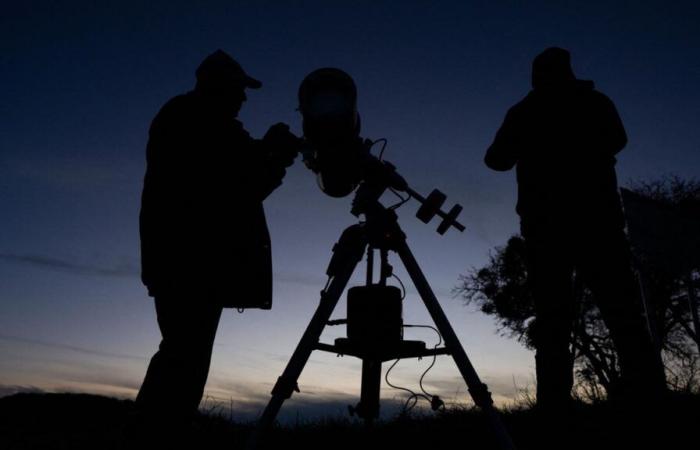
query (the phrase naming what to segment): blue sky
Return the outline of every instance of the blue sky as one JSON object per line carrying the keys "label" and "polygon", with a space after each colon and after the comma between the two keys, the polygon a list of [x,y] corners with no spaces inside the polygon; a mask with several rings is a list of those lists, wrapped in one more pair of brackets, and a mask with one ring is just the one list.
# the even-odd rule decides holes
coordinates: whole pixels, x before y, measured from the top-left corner
{"label": "blue sky", "polygon": [[[481,158],[508,108],[528,92],[532,57],[550,45],[569,48],[576,76],[591,80],[615,101],[631,140],[619,156],[618,173],[621,184],[671,173],[687,178],[697,176],[700,165],[700,33],[697,29],[700,9],[695,2],[337,2],[40,2],[26,1],[7,6],[0,20],[0,80],[3,86],[0,117],[0,393],[32,388],[94,392],[133,398],[159,340],[153,306],[139,280],[138,215],[148,124],[165,100],[193,88],[194,70],[203,57],[220,47],[234,56],[250,74],[263,81],[263,89],[250,93],[240,118],[252,135],[260,137],[270,125],[281,120],[300,132],[295,93],[302,78],[317,67],[336,66],[349,72],[357,82],[364,137],[389,139],[386,155],[419,193],[438,188],[464,207],[461,218],[468,230],[440,235],[414,218],[418,205],[410,202],[399,213],[413,249],[477,370],[501,402],[514,399],[515,387],[533,385],[533,355],[514,341],[499,336],[491,319],[463,305],[450,294],[462,272],[485,263],[489,250],[517,231],[514,174],[489,172]],[[289,171],[283,185],[265,203],[273,244],[275,291],[273,311],[224,312],[219,331],[206,395],[235,402],[242,415],[255,413],[281,371],[315,309],[331,247],[343,229],[355,220],[349,213],[350,198],[334,199],[321,194],[311,173],[298,162]],[[360,361],[315,353],[300,380],[302,391],[286,409],[314,415],[328,410],[313,405],[354,403],[359,389]],[[453,363],[444,356],[427,379],[432,389],[454,402],[469,401]],[[394,374],[396,382],[414,386],[427,362],[403,361]],[[413,290],[408,289],[406,323],[431,322]],[[385,388],[383,398],[401,398],[401,394]],[[343,330],[333,329],[324,336],[329,341]],[[429,331],[414,336],[432,343]],[[335,316],[343,316],[342,302]]]}

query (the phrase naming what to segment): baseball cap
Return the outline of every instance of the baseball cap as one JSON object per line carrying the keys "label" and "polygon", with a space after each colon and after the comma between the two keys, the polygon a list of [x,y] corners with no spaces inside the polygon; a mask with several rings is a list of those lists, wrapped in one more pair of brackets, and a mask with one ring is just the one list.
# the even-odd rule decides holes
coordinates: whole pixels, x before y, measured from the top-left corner
{"label": "baseball cap", "polygon": [[203,83],[221,85],[231,83],[254,89],[260,88],[263,84],[258,80],[253,78],[246,74],[241,65],[228,54],[222,50],[218,49],[204,59],[195,72],[198,82]]}

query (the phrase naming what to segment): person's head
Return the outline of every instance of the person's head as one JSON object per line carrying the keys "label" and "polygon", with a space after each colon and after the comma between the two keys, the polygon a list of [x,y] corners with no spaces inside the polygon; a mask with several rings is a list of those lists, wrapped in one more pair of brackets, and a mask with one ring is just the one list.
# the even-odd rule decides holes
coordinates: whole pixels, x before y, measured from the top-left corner
{"label": "person's head", "polygon": [[204,59],[195,72],[197,81],[195,90],[204,96],[218,109],[237,115],[243,103],[247,98],[245,94],[245,88],[259,89],[262,83],[246,74],[238,62],[222,50],[217,50]]}
{"label": "person's head", "polygon": [[561,86],[576,80],[576,78],[571,67],[570,54],[567,50],[556,47],[550,47],[545,50],[534,59],[532,67],[532,87],[536,89]]}

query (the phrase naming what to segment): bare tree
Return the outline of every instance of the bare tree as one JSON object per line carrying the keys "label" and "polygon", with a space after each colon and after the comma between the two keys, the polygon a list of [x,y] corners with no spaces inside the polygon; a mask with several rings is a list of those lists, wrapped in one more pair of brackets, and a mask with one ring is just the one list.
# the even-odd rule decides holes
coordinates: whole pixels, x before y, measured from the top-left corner
{"label": "bare tree", "polygon": [[[680,391],[693,392],[700,390],[700,360],[696,346],[697,336],[688,299],[688,291],[697,290],[698,275],[689,277],[674,271],[656,267],[638,249],[634,249],[637,268],[645,273],[646,293],[657,330],[657,337],[661,347],[670,388]],[[518,235],[511,237],[505,246],[495,248],[484,267],[472,268],[462,275],[455,290],[466,303],[478,306],[482,312],[495,318],[500,334],[516,339],[529,348],[533,348],[532,333],[535,317],[534,302],[527,281],[524,240]],[[574,393],[585,400],[594,401],[604,398],[620,379],[620,370],[614,346],[590,291],[583,284],[578,282],[574,273],[574,292],[578,313],[571,339],[577,385]],[[634,183],[631,190],[644,198],[674,206],[683,205],[683,208],[700,208],[700,182],[684,180],[676,177],[668,177],[660,180]]]}

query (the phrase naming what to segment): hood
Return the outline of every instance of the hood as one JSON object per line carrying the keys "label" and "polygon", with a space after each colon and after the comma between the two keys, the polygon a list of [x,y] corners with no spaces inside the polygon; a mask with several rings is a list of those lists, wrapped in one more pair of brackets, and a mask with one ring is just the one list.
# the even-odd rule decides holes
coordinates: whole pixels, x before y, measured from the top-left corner
{"label": "hood", "polygon": [[532,87],[536,89],[544,87],[565,85],[577,80],[571,67],[570,54],[567,50],[556,47],[551,47],[542,52],[534,59],[532,67]]}

